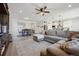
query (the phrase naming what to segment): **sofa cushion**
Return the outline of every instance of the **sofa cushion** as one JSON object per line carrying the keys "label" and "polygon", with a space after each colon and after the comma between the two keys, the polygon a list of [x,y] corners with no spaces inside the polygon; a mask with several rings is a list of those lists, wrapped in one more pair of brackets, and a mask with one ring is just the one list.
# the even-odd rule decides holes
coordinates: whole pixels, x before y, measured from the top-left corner
{"label": "sofa cushion", "polygon": [[55,36],[53,36],[45,35],[45,39],[49,39],[56,40],[57,41],[66,39],[66,38]]}
{"label": "sofa cushion", "polygon": [[65,43],[61,45],[61,49],[62,49],[66,52],[73,55],[79,55],[79,39],[75,39],[77,40],[68,41],[70,42],[65,42]]}
{"label": "sofa cushion", "polygon": [[65,40],[66,38],[59,37],[57,36],[53,36],[45,35],[45,36],[44,40],[49,42],[54,43],[58,42],[60,40]]}
{"label": "sofa cushion", "polygon": [[47,34],[52,36],[56,36],[56,30],[50,30],[52,29],[48,30]]}
{"label": "sofa cushion", "polygon": [[66,38],[68,34],[68,31],[58,30],[57,31],[57,36],[61,37],[65,37]]}
{"label": "sofa cushion", "polygon": [[47,52],[49,56],[50,55],[53,56],[51,55],[56,56],[67,56],[69,55],[62,50],[56,47],[50,47],[52,48],[47,48]]}

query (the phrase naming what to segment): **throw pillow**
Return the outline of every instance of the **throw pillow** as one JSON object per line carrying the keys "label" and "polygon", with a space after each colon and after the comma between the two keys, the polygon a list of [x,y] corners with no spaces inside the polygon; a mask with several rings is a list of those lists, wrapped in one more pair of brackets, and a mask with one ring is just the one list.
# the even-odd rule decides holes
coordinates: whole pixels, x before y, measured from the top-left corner
{"label": "throw pillow", "polygon": [[64,50],[66,52],[73,55],[79,55],[79,39],[75,40],[74,40],[67,42],[66,42],[59,47]]}
{"label": "throw pillow", "polygon": [[56,30],[50,30],[52,29],[48,30],[47,34],[52,36],[56,36]]}
{"label": "throw pillow", "polygon": [[58,30],[57,31],[57,36],[62,37],[66,37],[66,33],[68,33],[66,31]]}

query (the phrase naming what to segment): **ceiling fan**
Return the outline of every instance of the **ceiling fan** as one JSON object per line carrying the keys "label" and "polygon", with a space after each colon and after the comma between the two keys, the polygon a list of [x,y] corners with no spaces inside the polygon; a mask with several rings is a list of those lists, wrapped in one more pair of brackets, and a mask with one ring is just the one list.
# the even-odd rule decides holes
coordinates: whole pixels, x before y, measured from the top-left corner
{"label": "ceiling fan", "polygon": [[44,17],[45,13],[49,13],[51,12],[46,10],[47,8],[47,6],[43,6],[45,7],[35,8],[35,10],[39,11],[35,14],[42,14],[42,17],[43,15]]}

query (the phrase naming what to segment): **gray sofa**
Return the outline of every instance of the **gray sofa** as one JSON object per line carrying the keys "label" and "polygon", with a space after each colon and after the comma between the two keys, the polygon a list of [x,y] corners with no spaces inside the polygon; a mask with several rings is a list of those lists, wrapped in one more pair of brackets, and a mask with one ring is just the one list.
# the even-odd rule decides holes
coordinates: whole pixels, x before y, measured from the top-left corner
{"label": "gray sofa", "polygon": [[60,30],[48,30],[47,33],[48,34],[44,36],[44,40],[51,43],[56,43],[57,41],[67,39],[69,35],[69,31],[67,30],[68,31]]}
{"label": "gray sofa", "polygon": [[[41,35],[35,34],[37,35],[33,35],[33,39],[38,42],[42,41],[46,41],[54,44],[55,43],[61,40],[67,39],[69,34],[69,31],[67,29],[66,31],[62,30],[48,30],[47,33],[47,35],[39,34]],[[41,39],[38,39],[39,35],[41,38]],[[41,37],[41,36],[42,36],[43,37]]]}
{"label": "gray sofa", "polygon": [[[57,43],[51,45],[45,50],[43,52],[43,49],[40,53],[41,56],[79,56],[79,39],[78,38],[74,38],[74,40],[68,41],[68,39],[58,41]],[[67,43],[67,44],[66,45],[66,43]],[[64,44],[65,44],[65,45],[64,46]],[[61,46],[62,46],[62,47],[61,48]],[[63,49],[62,50],[62,48],[63,48]]]}
{"label": "gray sofa", "polygon": [[40,53],[41,56],[67,56],[68,54],[62,50],[60,48],[60,44],[62,44],[67,40],[65,39],[66,40],[61,40],[56,43],[49,46],[49,48],[48,46],[46,50],[42,50]]}

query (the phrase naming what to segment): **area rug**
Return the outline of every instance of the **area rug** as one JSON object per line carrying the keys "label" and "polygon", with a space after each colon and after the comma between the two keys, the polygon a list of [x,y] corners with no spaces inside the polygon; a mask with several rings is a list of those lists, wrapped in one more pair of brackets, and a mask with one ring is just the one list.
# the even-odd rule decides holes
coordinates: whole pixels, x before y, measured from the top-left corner
{"label": "area rug", "polygon": [[34,41],[32,36],[28,36],[30,37],[19,37],[15,38],[14,42],[13,40],[15,47],[16,45],[16,51],[17,49],[18,56],[40,56],[40,52],[43,50],[46,50],[47,47],[51,45],[52,44],[44,41],[38,42]]}

